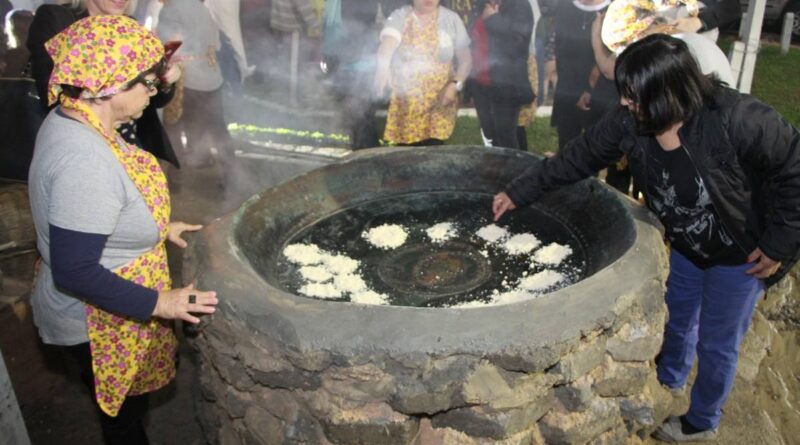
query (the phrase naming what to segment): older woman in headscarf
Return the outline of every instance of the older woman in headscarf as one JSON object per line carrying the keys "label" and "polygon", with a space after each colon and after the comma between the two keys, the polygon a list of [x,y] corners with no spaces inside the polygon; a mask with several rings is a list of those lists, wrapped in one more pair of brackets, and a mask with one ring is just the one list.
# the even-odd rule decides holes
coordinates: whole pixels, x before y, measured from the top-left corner
{"label": "older woman in headscarf", "polygon": [[172,290],[164,241],[185,247],[181,232],[199,230],[201,226],[170,221],[170,199],[164,174],[154,156],[125,141],[118,131],[120,125],[140,116],[158,87],[164,52],[161,42],[131,18],[115,15],[93,15],[74,23],[45,44],[54,64],[48,90],[48,103],[60,103],[47,117],[39,132],[29,179],[29,193],[42,263],[31,302],[36,325],[44,343],[60,346],[75,358],[101,412],[101,426],[106,443],[148,443],[141,420],[147,408],[147,394],[166,385],[175,375],[176,340],[169,320],[178,319],[197,324],[197,315],[212,313],[217,302],[216,293],[196,290],[191,286]]}
{"label": "older woman in headscarf", "polygon": [[[380,45],[378,49],[378,63],[374,85],[376,95],[382,96],[387,86],[391,85],[391,93],[384,138],[400,145],[439,145],[451,135],[455,125],[458,94],[471,70],[470,40],[460,17],[454,12],[439,5],[440,0],[413,0],[412,4],[398,9],[390,15],[380,35]],[[454,71],[454,59],[457,63]]]}
{"label": "older woman in headscarf", "polygon": [[[48,84],[53,68],[53,63],[44,46],[47,41],[76,21],[89,16],[108,15],[130,15],[136,2],[132,0],[73,0],[66,5],[45,4],[37,8],[34,19],[30,27],[27,46],[31,53],[31,70],[43,109],[49,110],[47,95]],[[172,63],[164,70],[158,92],[151,100],[141,117],[122,126],[120,132],[127,142],[133,143],[179,168],[179,160],[157,114],[157,109],[165,106],[171,101],[174,94],[173,86],[181,76],[180,64]]]}

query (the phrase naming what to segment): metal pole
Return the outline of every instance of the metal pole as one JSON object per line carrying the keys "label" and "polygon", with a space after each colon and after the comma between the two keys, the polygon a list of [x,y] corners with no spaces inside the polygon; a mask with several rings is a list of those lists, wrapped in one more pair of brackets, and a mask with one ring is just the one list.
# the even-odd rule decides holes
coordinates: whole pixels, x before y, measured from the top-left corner
{"label": "metal pole", "polygon": [[795,18],[795,14],[792,12],[787,12],[784,16],[781,37],[781,54],[784,55],[788,54],[791,42],[794,22]]}

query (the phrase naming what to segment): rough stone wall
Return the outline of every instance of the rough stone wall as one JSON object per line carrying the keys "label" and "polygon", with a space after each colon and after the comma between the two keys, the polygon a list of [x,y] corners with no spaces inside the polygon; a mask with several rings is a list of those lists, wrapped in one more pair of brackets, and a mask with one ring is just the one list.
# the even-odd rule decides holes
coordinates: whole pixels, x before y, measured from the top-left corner
{"label": "rough stone wall", "polygon": [[615,320],[588,333],[538,363],[521,366],[507,356],[485,357],[462,354],[439,356],[427,354],[392,356],[379,353],[356,357],[339,357],[320,351],[307,352],[286,350],[238,321],[218,316],[201,334],[197,344],[201,352],[199,412],[209,438],[214,443],[416,445],[441,444],[617,444],[648,433],[667,415],[673,397],[657,383],[653,361],[660,347],[665,315],[662,286],[646,286],[647,294],[630,296],[633,300]]}

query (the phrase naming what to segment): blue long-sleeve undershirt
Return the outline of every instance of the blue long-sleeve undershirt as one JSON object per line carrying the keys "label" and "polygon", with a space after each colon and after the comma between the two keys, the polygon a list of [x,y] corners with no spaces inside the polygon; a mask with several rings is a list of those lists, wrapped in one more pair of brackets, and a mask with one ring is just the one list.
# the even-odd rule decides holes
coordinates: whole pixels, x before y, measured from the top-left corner
{"label": "blue long-sleeve undershirt", "polygon": [[75,231],[58,227],[51,224],[49,228],[50,242],[50,265],[54,282],[57,287],[109,312],[145,321],[150,319],[158,298],[158,292],[122,278],[101,265],[99,261],[108,237],[107,235]]}

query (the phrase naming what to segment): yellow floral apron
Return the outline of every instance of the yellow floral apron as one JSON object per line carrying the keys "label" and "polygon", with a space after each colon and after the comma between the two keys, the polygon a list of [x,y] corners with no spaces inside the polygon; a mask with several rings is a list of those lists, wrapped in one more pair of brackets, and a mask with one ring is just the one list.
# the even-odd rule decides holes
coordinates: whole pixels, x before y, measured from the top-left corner
{"label": "yellow floral apron", "polygon": [[426,23],[422,23],[413,12],[409,14],[404,25],[401,42],[396,51],[392,66],[392,89],[384,137],[388,141],[401,144],[407,144],[433,138],[443,140],[449,139],[455,126],[457,103],[444,107],[438,105],[440,93],[450,80],[453,66],[452,59],[442,63],[438,58],[439,47],[438,9],[434,17]]}
{"label": "yellow floral apron", "polygon": [[[169,321],[158,319],[141,322],[107,312],[88,303],[86,307],[88,333],[92,355],[96,400],[101,409],[110,416],[116,416],[127,395],[139,395],[159,389],[169,383],[176,374],[175,357],[177,349],[177,341]],[[165,244],[168,231],[171,206],[166,179],[157,161],[153,155],[133,145],[127,145],[117,135],[117,140],[109,144],[113,152],[141,194],[159,229],[159,242],[153,249],[127,264],[112,271],[120,277],[156,291],[168,291],[171,287]],[[91,121],[97,119],[94,115],[83,112],[84,116]],[[96,128],[100,125],[98,121],[92,125]]]}

